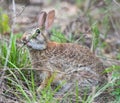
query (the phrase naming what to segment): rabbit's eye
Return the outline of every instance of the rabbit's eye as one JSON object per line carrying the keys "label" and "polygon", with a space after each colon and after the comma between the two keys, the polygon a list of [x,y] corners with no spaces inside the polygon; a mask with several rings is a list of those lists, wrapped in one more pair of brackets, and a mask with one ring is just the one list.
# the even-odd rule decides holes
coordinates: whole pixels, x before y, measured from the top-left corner
{"label": "rabbit's eye", "polygon": [[36,30],[33,36],[32,37],[32,38],[36,38],[41,32],[40,33],[40,29],[36,29]]}
{"label": "rabbit's eye", "polygon": [[40,34],[40,29],[37,29],[36,32],[38,34]]}

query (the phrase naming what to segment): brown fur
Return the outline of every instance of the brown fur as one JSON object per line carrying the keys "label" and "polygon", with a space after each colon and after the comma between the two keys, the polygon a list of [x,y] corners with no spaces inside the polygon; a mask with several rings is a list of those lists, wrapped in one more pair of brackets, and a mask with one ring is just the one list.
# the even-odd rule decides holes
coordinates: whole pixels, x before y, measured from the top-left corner
{"label": "brown fur", "polygon": [[[73,81],[78,81],[81,83],[79,84],[85,86],[83,85],[89,86],[87,82],[85,83],[86,80],[92,80],[90,81],[94,83],[90,86],[94,86],[97,85],[101,82],[105,82],[105,77],[106,79],[104,72],[103,74],[104,70],[105,70],[103,65],[97,57],[92,53],[90,51],[88,48],[80,45],[69,43],[60,44],[58,43],[53,42],[49,42],[46,49],[41,51],[33,50],[30,51],[32,58],[32,62],[33,60],[34,67],[40,68],[42,67],[46,69],[51,70],[51,73],[49,71],[47,75],[49,75],[48,78],[52,77],[52,73],[56,72],[57,70],[61,72],[62,77],[59,79],[67,80],[68,82]],[[89,67],[92,69],[87,70],[85,69]],[[62,74],[63,72],[67,74],[63,76]],[[67,75],[68,71],[70,73],[69,76]],[[58,80],[57,76],[59,77],[59,75],[55,75]],[[83,67],[85,68],[83,70],[82,66]],[[56,79],[54,78],[55,80],[53,81],[56,81]],[[46,81],[48,81],[47,78]],[[82,69],[80,70],[81,67]]]}

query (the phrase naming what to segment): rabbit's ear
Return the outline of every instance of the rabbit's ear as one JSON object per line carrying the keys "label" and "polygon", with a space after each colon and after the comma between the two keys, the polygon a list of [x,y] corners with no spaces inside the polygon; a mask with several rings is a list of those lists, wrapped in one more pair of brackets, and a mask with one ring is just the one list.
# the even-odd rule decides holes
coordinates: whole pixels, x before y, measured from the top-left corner
{"label": "rabbit's ear", "polygon": [[38,24],[39,28],[43,28],[45,26],[45,22],[47,15],[48,14],[44,11],[42,11],[39,16],[38,19]]}
{"label": "rabbit's ear", "polygon": [[55,10],[50,10],[52,11],[49,11],[47,16],[46,19],[45,25],[45,29],[48,30],[54,21],[55,14]]}

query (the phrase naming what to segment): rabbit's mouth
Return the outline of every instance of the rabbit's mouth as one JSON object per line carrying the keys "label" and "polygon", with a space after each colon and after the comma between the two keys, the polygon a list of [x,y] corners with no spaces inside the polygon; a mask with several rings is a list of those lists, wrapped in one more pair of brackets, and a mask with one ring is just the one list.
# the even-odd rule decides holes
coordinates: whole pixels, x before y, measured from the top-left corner
{"label": "rabbit's mouth", "polygon": [[42,50],[46,49],[47,45],[46,47],[46,41],[45,41],[43,36],[34,36],[36,37],[30,36],[25,36],[27,35],[23,36],[21,40],[23,44],[23,46],[27,46],[29,48],[36,50]]}
{"label": "rabbit's mouth", "polygon": [[25,47],[26,44],[26,46],[31,47],[32,44],[34,44],[31,37],[30,38],[26,36],[23,36],[21,40],[21,41]]}
{"label": "rabbit's mouth", "polygon": [[27,48],[32,48],[32,47],[29,43],[30,41],[25,38],[27,37],[23,37],[21,40],[22,45],[23,44],[21,48],[25,46],[29,47]]}
{"label": "rabbit's mouth", "polygon": [[31,39],[33,40],[23,41],[23,45],[25,46],[26,45],[30,50],[34,49],[32,50],[42,50],[46,49],[46,44],[42,41],[38,41]]}
{"label": "rabbit's mouth", "polygon": [[30,41],[22,41],[24,40],[21,41],[24,47],[25,46],[31,47],[29,44],[28,46],[29,42]]}

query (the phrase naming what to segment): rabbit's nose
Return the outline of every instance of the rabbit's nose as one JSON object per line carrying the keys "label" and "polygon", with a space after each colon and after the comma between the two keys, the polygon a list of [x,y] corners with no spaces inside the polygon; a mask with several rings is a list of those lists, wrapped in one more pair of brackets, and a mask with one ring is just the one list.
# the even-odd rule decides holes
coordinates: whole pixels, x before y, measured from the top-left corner
{"label": "rabbit's nose", "polygon": [[26,44],[27,40],[26,36],[23,36],[21,40],[24,44],[25,42]]}
{"label": "rabbit's nose", "polygon": [[25,36],[21,38],[23,39],[21,40],[26,41],[26,37]]}

